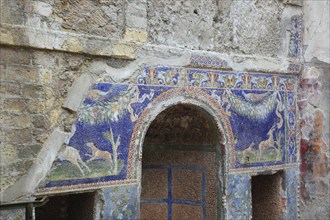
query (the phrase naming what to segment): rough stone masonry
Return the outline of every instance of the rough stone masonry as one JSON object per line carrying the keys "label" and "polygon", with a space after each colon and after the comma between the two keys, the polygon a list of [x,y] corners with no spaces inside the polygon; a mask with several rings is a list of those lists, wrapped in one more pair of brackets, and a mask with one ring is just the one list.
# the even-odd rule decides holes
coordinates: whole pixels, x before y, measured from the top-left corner
{"label": "rough stone masonry", "polygon": [[[74,124],[77,119],[77,113],[92,85],[103,82],[128,83],[147,66],[192,67],[191,58],[195,55],[210,57],[217,57],[228,64],[220,70],[255,73],[272,73],[299,76],[299,87],[297,91],[299,112],[299,157],[300,174],[299,219],[328,219],[330,215],[329,200],[329,144],[330,50],[329,21],[330,3],[326,0],[315,1],[299,0],[205,0],[195,1],[173,0],[81,0],[59,1],[49,0],[1,0],[0,7],[0,107],[1,114],[0,129],[0,203],[4,204],[35,201],[38,185],[46,178],[62,146],[67,143],[74,133]],[[98,194],[99,200],[95,208],[94,219],[101,219],[113,215],[104,210],[108,203],[99,188]],[[1,210],[0,218],[8,214]],[[22,215],[20,211],[11,215]],[[201,69],[208,69],[207,65]]]}

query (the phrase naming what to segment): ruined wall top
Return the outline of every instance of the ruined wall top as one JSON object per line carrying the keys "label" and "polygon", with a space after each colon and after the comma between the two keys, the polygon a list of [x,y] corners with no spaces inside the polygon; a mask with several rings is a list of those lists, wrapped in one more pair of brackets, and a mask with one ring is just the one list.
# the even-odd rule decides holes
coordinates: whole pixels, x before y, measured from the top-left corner
{"label": "ruined wall top", "polygon": [[299,60],[301,56],[301,24],[302,0],[248,1],[221,1],[217,0],[189,1],[175,1],[171,0],[163,1],[148,0],[138,1],[110,1],[104,0],[94,1],[90,0],[56,1],[51,0],[37,1],[5,1],[1,1],[1,44],[23,46],[102,56],[110,56],[115,58],[134,59],[150,54],[156,54],[160,56],[160,51],[173,55],[187,51],[196,50],[205,53],[211,53],[210,51],[223,54],[232,54],[235,63],[254,62],[250,57],[267,57],[262,62],[267,62],[268,66],[277,65],[275,69],[281,69],[278,63]]}

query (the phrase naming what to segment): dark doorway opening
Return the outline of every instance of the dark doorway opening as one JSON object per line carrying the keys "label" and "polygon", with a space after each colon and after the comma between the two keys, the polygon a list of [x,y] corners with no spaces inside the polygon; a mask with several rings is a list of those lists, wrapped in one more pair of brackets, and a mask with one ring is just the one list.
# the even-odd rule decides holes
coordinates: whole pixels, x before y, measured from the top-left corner
{"label": "dark doorway opening", "polygon": [[281,177],[280,173],[277,173],[273,175],[260,175],[252,177],[252,219],[255,220],[266,220],[264,219],[271,220],[282,219],[281,210],[281,198],[280,194],[281,184]]}
{"label": "dark doorway opening", "polygon": [[67,195],[55,196],[49,197],[49,201],[44,205],[35,209],[36,220],[82,220],[80,219],[89,220],[94,220],[95,198],[95,193],[92,192],[90,193],[73,194]]}
{"label": "dark doorway opening", "polygon": [[221,197],[218,193],[221,187],[217,177],[220,165],[218,160],[220,153],[219,138],[219,133],[213,119],[206,111],[193,105],[180,104],[169,108],[159,114],[150,126],[144,140],[142,160],[142,187],[141,194],[140,215],[141,219],[208,219],[216,219]]}

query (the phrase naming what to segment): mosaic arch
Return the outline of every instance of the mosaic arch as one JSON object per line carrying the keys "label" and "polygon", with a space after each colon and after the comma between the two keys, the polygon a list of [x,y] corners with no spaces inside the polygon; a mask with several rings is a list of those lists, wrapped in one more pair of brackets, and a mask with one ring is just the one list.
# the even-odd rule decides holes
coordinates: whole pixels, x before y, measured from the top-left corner
{"label": "mosaic arch", "polygon": [[209,113],[212,118],[216,123],[218,131],[218,137],[224,137],[218,139],[225,139],[219,143],[221,155],[223,156],[223,163],[225,170],[228,166],[227,162],[229,157],[232,162],[235,162],[234,151],[234,138],[228,118],[220,104],[214,98],[198,88],[190,88],[176,88],[163,93],[154,100],[142,113],[135,126],[131,140],[128,160],[129,162],[127,172],[127,178],[136,178],[138,175],[136,168],[141,165],[138,161],[142,161],[142,147],[145,135],[150,125],[157,116],[161,112],[172,106],[179,104],[190,104],[203,109]]}
{"label": "mosaic arch", "polygon": [[[222,183],[227,182],[227,176],[223,174],[227,173],[228,167],[232,163],[229,161],[236,158],[230,155],[234,155],[234,137],[231,129],[229,120],[222,107],[214,98],[199,88],[188,87],[190,88],[175,88],[163,93],[152,102],[148,106],[141,114],[134,128],[134,130],[130,144],[130,152],[128,161],[132,161],[128,165],[127,178],[137,178],[140,185],[141,183],[142,171],[143,149],[144,139],[149,127],[153,122],[154,120],[161,112],[179,104],[187,104],[206,111],[212,121],[216,126],[217,136],[218,142],[216,146],[219,150],[219,154],[217,155],[215,160],[219,160],[220,164],[216,168],[217,181],[221,177],[221,183],[217,192],[216,199],[222,200],[218,207],[222,207],[218,211],[219,216],[224,216],[227,209],[226,204],[227,199],[226,196],[226,185]],[[206,207],[203,213],[205,220]],[[205,186],[201,190],[205,193]],[[204,171],[205,173],[205,167],[201,166]],[[140,195],[140,190],[136,195]],[[141,185],[137,189],[141,189]],[[188,167],[183,168],[185,169],[189,169]]]}
{"label": "mosaic arch", "polygon": [[218,68],[216,59],[213,63],[204,59],[195,61],[207,63],[202,69],[174,67],[146,67],[132,77],[127,83],[119,84],[104,82],[94,84],[86,96],[79,110],[74,133],[69,142],[59,153],[48,175],[40,185],[37,191],[39,195],[95,189],[117,185],[135,185],[139,183],[138,170],[140,165],[141,147],[144,137],[149,125],[158,114],[169,106],[181,103],[193,104],[206,110],[215,120],[219,130],[224,136],[225,154],[225,167],[228,172],[253,171],[272,168],[284,169],[288,166],[296,164],[298,160],[296,91],[297,87],[297,77],[292,75],[270,74],[228,71],[209,69],[210,65]]}

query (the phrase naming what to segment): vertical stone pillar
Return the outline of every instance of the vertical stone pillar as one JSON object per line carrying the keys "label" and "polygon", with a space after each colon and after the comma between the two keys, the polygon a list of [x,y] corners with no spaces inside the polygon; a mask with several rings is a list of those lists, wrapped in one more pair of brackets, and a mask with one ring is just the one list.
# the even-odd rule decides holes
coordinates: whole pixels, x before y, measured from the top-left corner
{"label": "vertical stone pillar", "polygon": [[126,0],[125,9],[125,29],[123,38],[125,41],[137,43],[142,43],[147,41],[148,34],[147,33],[147,0]]}

